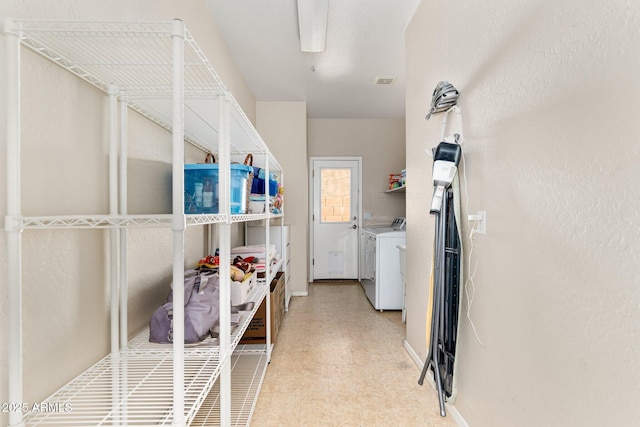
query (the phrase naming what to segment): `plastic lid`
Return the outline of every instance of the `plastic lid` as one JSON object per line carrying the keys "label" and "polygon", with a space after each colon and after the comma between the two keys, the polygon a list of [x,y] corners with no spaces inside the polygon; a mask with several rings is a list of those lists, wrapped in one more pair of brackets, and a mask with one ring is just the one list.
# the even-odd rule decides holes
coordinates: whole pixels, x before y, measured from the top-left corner
{"label": "plastic lid", "polygon": [[219,164],[209,163],[200,163],[196,164],[184,164],[184,169],[187,170],[209,169],[218,169]]}
{"label": "plastic lid", "polygon": [[231,164],[231,169],[236,170],[244,171],[249,172],[253,170],[254,169],[250,166],[242,164]]}

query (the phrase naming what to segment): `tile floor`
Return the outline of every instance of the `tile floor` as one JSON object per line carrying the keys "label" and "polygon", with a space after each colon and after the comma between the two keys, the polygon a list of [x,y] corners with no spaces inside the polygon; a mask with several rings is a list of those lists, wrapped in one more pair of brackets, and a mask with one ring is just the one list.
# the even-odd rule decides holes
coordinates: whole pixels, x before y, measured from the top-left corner
{"label": "tile floor", "polygon": [[417,426],[455,427],[456,423],[450,416],[440,418],[436,394],[430,385],[418,386],[417,381],[421,372],[403,348],[405,328],[399,311],[377,312],[372,308],[358,283],[311,284],[308,297],[297,297],[292,299],[278,335],[255,412],[251,423],[251,427],[324,426],[340,427]]}

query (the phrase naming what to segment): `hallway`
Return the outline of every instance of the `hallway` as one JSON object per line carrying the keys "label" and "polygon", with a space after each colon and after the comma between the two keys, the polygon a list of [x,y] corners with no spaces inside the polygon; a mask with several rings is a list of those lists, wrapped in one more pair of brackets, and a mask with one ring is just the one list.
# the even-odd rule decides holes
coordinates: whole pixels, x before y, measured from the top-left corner
{"label": "hallway", "polygon": [[420,387],[417,383],[420,372],[403,347],[404,329],[399,311],[377,312],[372,308],[358,283],[317,283],[310,286],[308,297],[293,298],[278,335],[251,425],[257,427],[308,426],[359,427],[382,426],[424,426],[452,427],[456,425],[450,416],[443,418],[439,416],[436,394],[428,384]]}

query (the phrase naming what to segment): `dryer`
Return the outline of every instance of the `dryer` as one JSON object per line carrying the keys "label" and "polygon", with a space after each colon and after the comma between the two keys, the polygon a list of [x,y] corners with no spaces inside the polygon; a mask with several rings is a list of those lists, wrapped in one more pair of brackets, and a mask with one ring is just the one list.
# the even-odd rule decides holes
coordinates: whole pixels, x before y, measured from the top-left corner
{"label": "dryer", "polygon": [[376,310],[402,310],[403,306],[404,295],[400,267],[400,257],[398,245],[406,245],[406,233],[404,225],[404,218],[396,218],[390,226],[363,228],[361,232],[361,256],[360,263],[361,269],[360,273],[362,286],[368,299]]}

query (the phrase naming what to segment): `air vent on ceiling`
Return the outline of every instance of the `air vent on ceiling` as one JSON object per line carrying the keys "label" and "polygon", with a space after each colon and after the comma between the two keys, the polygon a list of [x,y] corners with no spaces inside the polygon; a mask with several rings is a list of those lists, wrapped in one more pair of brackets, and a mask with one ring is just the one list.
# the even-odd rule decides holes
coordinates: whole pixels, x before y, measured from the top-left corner
{"label": "air vent on ceiling", "polygon": [[378,85],[391,85],[394,83],[395,79],[395,77],[376,77],[375,84]]}

